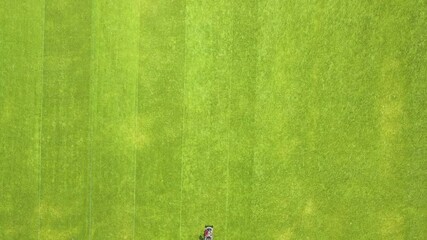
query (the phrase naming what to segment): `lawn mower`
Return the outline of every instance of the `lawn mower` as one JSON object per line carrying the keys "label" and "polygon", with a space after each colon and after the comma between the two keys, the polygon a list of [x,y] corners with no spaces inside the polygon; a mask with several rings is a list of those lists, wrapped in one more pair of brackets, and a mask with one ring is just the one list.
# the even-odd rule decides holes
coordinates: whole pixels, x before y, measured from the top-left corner
{"label": "lawn mower", "polygon": [[213,240],[213,226],[211,225],[207,225],[205,226],[204,235],[203,233],[204,238],[202,239],[207,240]]}

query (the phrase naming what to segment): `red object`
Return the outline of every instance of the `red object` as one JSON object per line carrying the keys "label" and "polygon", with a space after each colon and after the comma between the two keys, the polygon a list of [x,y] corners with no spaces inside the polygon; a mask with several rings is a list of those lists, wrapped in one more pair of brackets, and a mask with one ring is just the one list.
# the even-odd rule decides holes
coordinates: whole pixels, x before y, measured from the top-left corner
{"label": "red object", "polygon": [[207,228],[204,232],[204,236],[207,237],[209,234],[209,230]]}

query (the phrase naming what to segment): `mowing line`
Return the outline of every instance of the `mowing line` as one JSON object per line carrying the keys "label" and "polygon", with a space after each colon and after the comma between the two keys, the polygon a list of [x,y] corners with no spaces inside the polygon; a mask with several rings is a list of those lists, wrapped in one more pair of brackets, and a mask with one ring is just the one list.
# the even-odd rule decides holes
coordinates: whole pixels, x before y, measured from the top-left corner
{"label": "mowing line", "polygon": [[[91,105],[91,112],[89,120],[89,124],[90,128],[89,133],[89,152],[88,150],[89,158],[89,212],[87,221],[88,223],[88,231],[89,237],[88,235],[89,240],[91,239],[91,235],[92,225],[91,223],[92,219],[92,209],[93,201],[92,197],[93,185],[93,154],[92,149],[93,145],[92,140],[93,142],[93,112],[92,107]],[[94,94],[93,93],[93,89],[94,89],[92,86],[92,90],[90,95]],[[92,105],[93,103],[93,98],[91,97],[92,101],[90,101]],[[92,84],[93,86],[93,81]]]}
{"label": "mowing line", "polygon": [[250,202],[250,226],[253,230],[254,208],[253,210],[254,202],[254,188],[255,184],[253,183],[258,179],[254,179],[255,173],[255,166],[257,159],[258,154],[257,149],[258,144],[257,143],[258,138],[256,137],[257,121],[257,103],[258,105],[257,96],[257,90],[259,75],[260,63],[259,45],[260,45],[258,37],[259,37],[259,32],[261,28],[259,23],[260,13],[260,7],[259,2],[256,2],[255,17],[256,30],[255,28],[256,35],[254,36],[255,46],[255,50],[256,58],[254,59],[255,63],[255,69],[253,78],[254,78],[253,100],[254,100],[253,122],[252,122],[255,133],[253,131],[252,150],[252,168],[250,180],[250,189],[251,193]]}
{"label": "mowing line", "polygon": [[137,48],[138,50],[137,67],[135,83],[134,96],[135,97],[134,101],[135,123],[135,127],[134,134],[136,134],[135,144],[134,149],[134,194],[133,198],[134,204],[133,229],[133,239],[135,240],[136,228],[136,189],[137,169],[138,147],[139,138],[138,129],[138,121],[139,111],[138,107],[139,103],[138,101],[139,91],[139,79],[140,71],[139,73],[140,65],[140,57],[141,41],[140,37],[141,33],[141,0],[137,0],[138,2],[138,11],[137,15],[138,23],[137,42],[138,40]]}
{"label": "mowing line", "polygon": [[[228,89],[228,100],[227,98],[228,106],[228,123],[227,138],[228,142],[227,151],[227,158],[226,179],[226,206],[225,227],[225,240],[227,239],[228,233],[228,224],[229,204],[229,180],[230,182],[229,176],[229,172],[230,152],[230,145],[231,141],[230,137],[231,125],[231,100],[230,102],[231,96],[231,88],[232,76],[229,80]],[[233,41],[231,44],[231,48],[230,52],[231,56],[231,61],[233,61]],[[231,21],[233,21],[233,17],[231,17]],[[233,29],[233,24],[232,26],[232,31]],[[231,66],[233,65],[232,63]]]}
{"label": "mowing line", "polygon": [[228,232],[228,215],[229,211],[228,207],[229,203],[229,172],[230,152],[230,138],[231,120],[231,116],[230,97],[230,93],[231,81],[230,79],[228,94],[228,100],[229,104],[228,117],[229,118],[228,122],[227,141],[228,139],[227,153],[227,157],[226,176],[226,207],[225,226],[225,230],[226,232],[225,239],[227,239]]}
{"label": "mowing line", "polygon": [[183,91],[183,95],[182,112],[183,116],[182,119],[181,148],[181,160],[180,179],[180,205],[179,224],[180,240],[182,239],[182,212],[183,192],[183,174],[184,154],[184,147],[185,119],[185,78],[184,76]]}
{"label": "mowing line", "polygon": [[[138,153],[137,146],[138,141],[135,141],[134,152],[134,190],[133,198],[134,203],[134,207],[133,226],[133,239],[135,239],[136,225],[136,186],[137,166],[137,155],[138,157],[137,151]],[[136,81],[135,92],[135,108],[136,112],[135,121],[135,131],[138,131],[138,86],[138,81]]]}
{"label": "mowing line", "polygon": [[96,87],[98,63],[97,54],[96,42],[97,18],[97,9],[96,0],[92,0],[91,23],[91,66],[90,89],[89,100],[90,106],[89,129],[89,152],[88,150],[89,158],[89,211],[87,219],[88,225],[88,240],[92,239],[92,224],[93,192],[93,158],[94,158],[92,150],[93,148],[94,111],[96,108],[96,93],[95,91]]}
{"label": "mowing line", "polygon": [[183,176],[184,154],[184,148],[185,122],[185,118],[186,110],[185,106],[186,96],[185,98],[186,89],[185,84],[187,76],[186,69],[187,71],[186,56],[186,37],[187,39],[186,22],[187,8],[186,1],[184,0],[184,4],[183,4],[185,9],[184,12],[184,62],[184,74],[182,87],[183,91],[182,98],[182,122],[181,143],[181,159],[180,180],[180,203],[179,224],[179,239],[181,240],[182,238],[182,212],[183,192]]}
{"label": "mowing line", "polygon": [[93,96],[95,87],[94,87],[96,79],[92,78],[91,77],[90,84],[90,101],[89,99],[90,107],[89,128],[89,150],[88,148],[89,161],[88,166],[89,164],[89,212],[87,217],[88,231],[88,239],[90,240],[91,239],[92,231],[92,211],[93,201],[92,197],[93,187],[93,154],[92,150],[93,146],[93,123],[94,113],[93,108],[95,107],[96,101],[95,101]]}
{"label": "mowing line", "polygon": [[43,11],[42,16],[42,57],[41,61],[42,63],[41,79],[40,98],[40,115],[39,138],[39,167],[38,192],[39,215],[38,224],[38,240],[40,240],[41,228],[42,217],[41,210],[41,198],[42,176],[42,138],[43,128],[42,130],[43,124],[43,104],[44,92],[43,94],[44,88],[44,66],[45,44],[45,29],[46,7],[46,0],[45,0],[42,7]]}
{"label": "mowing line", "polygon": [[[91,223],[92,219],[92,209],[93,201],[92,197],[93,185],[93,154],[92,150],[93,144],[93,112],[92,108],[93,108],[92,104],[95,104],[92,102],[94,97],[90,96],[91,97],[90,103],[91,107],[91,112],[89,120],[89,127],[90,125],[89,134],[89,148],[88,152],[89,158],[89,205],[89,211],[87,219],[88,228],[88,232],[89,236],[88,235],[89,240],[91,239],[91,235],[92,225]],[[92,96],[94,87],[90,87],[92,88],[91,94]],[[92,85],[95,84],[92,81]]]}
{"label": "mowing line", "polygon": [[[137,168],[137,161],[138,153],[137,147],[138,141],[136,140],[134,144],[134,174],[134,187],[134,191],[133,195],[134,207],[133,226],[133,239],[135,239],[136,225],[136,188]],[[135,98],[134,102],[135,106],[135,131],[138,131],[138,93],[139,89],[138,85],[138,81],[137,79],[135,86]],[[139,73],[137,73],[137,76],[139,76]]]}

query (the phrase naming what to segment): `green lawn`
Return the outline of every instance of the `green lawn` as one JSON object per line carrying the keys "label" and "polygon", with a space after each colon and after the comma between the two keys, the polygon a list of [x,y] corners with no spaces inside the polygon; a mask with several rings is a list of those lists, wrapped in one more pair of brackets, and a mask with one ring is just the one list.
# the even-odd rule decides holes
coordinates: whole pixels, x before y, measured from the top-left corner
{"label": "green lawn", "polygon": [[427,239],[427,2],[423,0],[379,0],[373,1],[301,0],[0,0],[0,240],[61,240],[166,239],[197,240],[205,224],[215,225],[216,240],[359,239]]}

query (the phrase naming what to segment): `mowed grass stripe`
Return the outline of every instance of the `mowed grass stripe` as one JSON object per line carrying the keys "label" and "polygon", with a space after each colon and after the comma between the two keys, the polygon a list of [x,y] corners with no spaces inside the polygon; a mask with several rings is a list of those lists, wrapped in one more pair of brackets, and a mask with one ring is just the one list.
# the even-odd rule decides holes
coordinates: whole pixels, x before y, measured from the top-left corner
{"label": "mowed grass stripe", "polygon": [[[375,233],[371,230],[373,220],[371,216],[360,210],[361,205],[372,206],[373,212],[376,200],[375,173],[378,162],[374,149],[378,146],[377,141],[378,134],[374,126],[376,121],[375,108],[375,94],[372,90],[376,88],[375,76],[371,61],[368,57],[372,48],[370,40],[372,29],[372,7],[363,3],[353,5],[352,11],[347,7],[335,10],[335,16],[326,17],[324,10],[328,8],[328,4],[319,4],[313,10],[314,20],[313,34],[323,36],[307,40],[308,44],[318,46],[312,53],[306,64],[310,71],[307,79],[314,79],[308,83],[308,95],[306,101],[310,107],[307,110],[307,119],[305,123],[307,127],[305,148],[309,157],[304,162],[306,173],[312,177],[304,179],[307,190],[311,194],[310,199],[302,208],[303,216],[299,221],[299,226],[296,230],[297,236],[315,236],[340,238],[353,235],[356,229],[359,235],[365,237],[365,232]],[[365,221],[355,222],[351,221],[347,216],[355,216]],[[349,27],[334,30],[343,24]],[[351,224],[336,225],[340,222],[351,222]],[[371,179],[366,179],[366,175],[371,175]],[[315,216],[322,216],[319,221]],[[323,58],[332,59],[325,62]],[[350,35],[357,36],[349,39]],[[349,200],[353,197],[358,200]]]}
{"label": "mowed grass stripe", "polygon": [[185,52],[185,27],[184,23],[185,1],[167,1],[143,0],[141,4],[140,23],[140,53],[138,90],[138,146],[136,198],[136,231],[135,239],[167,239],[178,238],[179,234],[180,219],[181,175],[183,119],[183,91]]}
{"label": "mowed grass stripe", "polygon": [[[206,221],[198,228],[203,230],[204,224],[212,224],[216,228],[215,237],[227,239],[228,202],[229,186],[229,170],[230,150],[229,146],[230,138],[230,89],[232,78],[232,72],[230,63],[232,59],[232,43],[230,40],[232,37],[232,2],[223,0],[215,2],[214,6],[211,7],[212,15],[211,23],[213,39],[211,56],[214,68],[199,76],[195,76],[197,80],[191,77],[186,79],[188,81],[199,80],[203,80],[205,76],[209,76],[209,81],[212,81],[210,88],[212,90],[209,97],[210,103],[207,108],[209,112],[210,131],[212,135],[207,138],[211,140],[207,168],[200,171],[203,175],[212,169],[213,179],[206,178],[207,182],[207,187],[213,189],[212,193],[209,193],[209,198],[216,202],[210,205],[210,211],[200,210],[206,217]],[[208,73],[208,72],[212,73],[212,80]]]}
{"label": "mowed grass stripe", "polygon": [[216,234],[218,238],[225,237],[225,221],[226,215],[227,173],[228,125],[228,89],[230,78],[227,63],[230,59],[230,46],[228,40],[230,33],[230,20],[231,14],[228,3],[221,1],[213,3],[194,1],[186,1],[186,88],[185,96],[186,112],[184,154],[182,232],[182,239],[196,239],[202,231],[205,224],[213,224],[216,228]]}
{"label": "mowed grass stripe", "polygon": [[90,87],[90,62],[91,4],[87,1],[46,1],[44,66],[43,97],[43,122],[42,157],[41,230],[40,239],[87,239],[87,220],[89,201],[89,162],[88,153],[89,149]]}
{"label": "mowed grass stripe", "polygon": [[379,127],[380,161],[378,175],[383,191],[381,195],[382,206],[378,211],[375,217],[380,237],[389,238],[393,237],[413,239],[426,237],[427,232],[423,229],[427,221],[420,218],[424,214],[427,204],[422,199],[426,198],[426,188],[415,187],[419,184],[426,186],[426,160],[421,158],[421,155],[425,156],[427,144],[423,135],[426,121],[424,108],[415,109],[422,102],[426,101],[426,67],[427,46],[419,40],[426,37],[426,11],[416,11],[416,9],[426,9],[426,2],[407,2],[403,1],[381,6],[383,10],[376,24],[379,34],[388,38],[376,38],[377,49],[382,54],[376,58],[378,75],[377,110]]}
{"label": "mowed grass stripe", "polygon": [[229,193],[228,207],[227,232],[226,239],[252,239],[254,236],[252,230],[247,229],[253,229],[252,206],[252,199],[258,197],[253,195],[253,175],[254,149],[256,141],[255,116],[255,106],[257,99],[255,91],[256,84],[258,55],[257,49],[258,17],[258,1],[247,1],[243,3],[233,3],[231,7],[232,21],[232,57],[229,70],[232,74],[230,79],[229,114],[229,163],[228,195]]}
{"label": "mowed grass stripe", "polygon": [[40,146],[39,142],[40,134],[40,95],[42,72],[43,13],[43,1],[0,1],[0,123],[0,239],[37,239],[39,228],[39,204],[38,200],[39,188],[39,166],[40,161],[39,152]]}
{"label": "mowed grass stripe", "polygon": [[141,144],[137,138],[136,119],[136,86],[138,78],[139,54],[139,14],[138,1],[132,0],[118,2],[114,5],[107,1],[101,0],[95,0],[92,11],[94,11],[92,33],[92,69],[91,80],[92,86],[91,90],[92,130],[91,146],[92,160],[91,229],[90,239],[133,239],[134,222],[135,148]]}
{"label": "mowed grass stripe", "polygon": [[[301,127],[304,116],[300,107],[301,94],[304,89],[304,82],[299,74],[303,74],[303,72],[296,71],[297,65],[304,61],[299,54],[298,49],[293,44],[297,45],[301,39],[299,29],[292,28],[295,32],[291,35],[285,34],[291,31],[293,16],[300,14],[293,3],[289,2],[284,3],[280,1],[260,1],[258,5],[258,14],[259,28],[257,36],[258,63],[257,76],[255,85],[256,97],[255,117],[256,143],[254,150],[253,191],[254,196],[252,208],[252,229],[253,239],[288,239],[293,237],[293,227],[292,216],[299,211],[298,205],[302,198],[304,190],[301,181],[293,170],[294,160],[292,155],[296,153],[302,141],[302,131]],[[305,22],[301,19],[295,19],[303,29]]]}
{"label": "mowed grass stripe", "polygon": [[426,11],[416,11],[413,9],[427,9],[427,2],[421,2],[414,2],[410,9],[414,11],[413,16],[418,21],[411,21],[407,17],[407,21],[399,24],[408,24],[410,28],[401,27],[400,29],[406,31],[408,38],[407,42],[403,46],[408,45],[412,46],[411,50],[405,54],[406,59],[410,64],[406,65],[404,72],[409,81],[407,89],[408,93],[405,99],[405,109],[408,125],[404,130],[405,144],[405,155],[407,159],[411,159],[404,168],[406,175],[405,188],[407,197],[405,201],[411,203],[409,208],[406,208],[405,215],[411,221],[405,221],[405,231],[409,232],[404,237],[411,238],[427,238],[427,232],[424,230],[427,225],[427,218],[424,216],[427,211],[427,202],[423,199],[427,199],[427,188],[420,188],[419,185],[423,186],[427,186],[427,157],[427,139],[425,136],[425,131],[427,124],[427,111],[424,106],[427,99],[427,43],[420,44],[420,39],[426,39],[427,35],[427,16]]}

